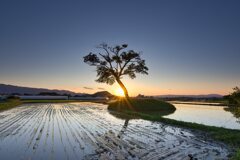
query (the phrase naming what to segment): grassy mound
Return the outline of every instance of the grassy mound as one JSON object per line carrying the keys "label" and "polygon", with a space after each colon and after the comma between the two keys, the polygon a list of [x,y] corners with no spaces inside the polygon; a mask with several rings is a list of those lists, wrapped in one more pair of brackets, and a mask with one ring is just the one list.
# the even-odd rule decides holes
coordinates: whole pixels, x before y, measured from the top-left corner
{"label": "grassy mound", "polygon": [[131,111],[135,112],[148,113],[152,112],[152,113],[164,115],[172,113],[177,109],[171,104],[163,101],[152,99],[131,99],[127,100],[123,98],[124,99],[120,99],[117,101],[109,104],[108,109],[114,111],[122,112]]}

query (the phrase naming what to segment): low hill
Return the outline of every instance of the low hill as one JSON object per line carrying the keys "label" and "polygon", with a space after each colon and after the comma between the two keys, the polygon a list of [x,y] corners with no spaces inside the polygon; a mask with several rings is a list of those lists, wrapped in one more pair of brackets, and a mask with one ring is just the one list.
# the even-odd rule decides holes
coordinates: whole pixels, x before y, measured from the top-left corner
{"label": "low hill", "polygon": [[0,94],[15,94],[13,93],[24,95],[22,94],[36,95],[42,93],[51,92],[51,93],[55,92],[55,93],[63,95],[64,94],[76,95],[77,94],[83,94],[81,93],[76,93],[71,91],[65,90],[59,90],[55,89],[51,90],[52,89],[38,88],[24,87],[20,86],[8,85],[4,84],[0,84]]}
{"label": "low hill", "polygon": [[48,94],[53,95],[59,94],[60,95],[65,95],[63,94],[74,96],[97,97],[111,97],[114,96],[110,93],[106,91],[97,92],[93,94],[79,93],[74,92],[66,90],[49,89],[41,88],[37,88],[25,87],[12,85],[0,84],[0,94],[4,94],[8,95],[11,94],[28,95],[50,95]]}
{"label": "low hill", "polygon": [[91,95],[94,97],[113,97],[113,95],[107,91],[99,91],[101,92],[97,92]]}

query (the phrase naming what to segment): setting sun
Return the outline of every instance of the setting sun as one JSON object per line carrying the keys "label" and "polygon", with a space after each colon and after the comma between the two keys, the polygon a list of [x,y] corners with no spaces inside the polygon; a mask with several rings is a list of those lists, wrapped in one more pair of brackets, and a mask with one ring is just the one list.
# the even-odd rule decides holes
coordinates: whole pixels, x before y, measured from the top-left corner
{"label": "setting sun", "polygon": [[125,95],[124,96],[124,92],[121,88],[117,88],[115,92],[116,95],[119,96],[124,97]]}

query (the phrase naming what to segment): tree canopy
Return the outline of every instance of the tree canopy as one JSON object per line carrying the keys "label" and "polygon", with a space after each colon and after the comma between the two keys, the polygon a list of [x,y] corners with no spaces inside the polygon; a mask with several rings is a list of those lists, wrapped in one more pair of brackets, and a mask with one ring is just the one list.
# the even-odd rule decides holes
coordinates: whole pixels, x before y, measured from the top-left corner
{"label": "tree canopy", "polygon": [[148,68],[145,63],[145,60],[141,59],[141,55],[140,52],[137,52],[133,50],[127,50],[125,49],[129,46],[127,44],[119,45],[117,45],[113,47],[109,46],[105,43],[103,43],[96,47],[102,51],[102,53],[98,53],[98,54],[90,52],[89,54],[83,57],[84,58],[84,62],[90,65],[91,66],[95,66],[96,68],[97,73],[97,77],[96,81],[100,83],[106,83],[110,85],[114,84],[117,80],[118,83],[122,88],[125,94],[125,96],[129,96],[126,88],[121,81],[121,78],[125,75],[129,76],[132,79],[136,78],[136,73],[143,74],[148,74]]}

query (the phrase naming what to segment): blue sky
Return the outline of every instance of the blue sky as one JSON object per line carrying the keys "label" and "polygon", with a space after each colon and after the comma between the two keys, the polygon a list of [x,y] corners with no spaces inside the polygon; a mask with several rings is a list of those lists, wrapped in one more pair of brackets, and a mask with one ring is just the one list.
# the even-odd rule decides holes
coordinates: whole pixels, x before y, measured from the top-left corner
{"label": "blue sky", "polygon": [[123,79],[131,95],[142,94],[152,95],[165,94],[202,94],[213,93],[226,94],[230,92],[233,86],[240,85],[240,9],[240,1],[207,0],[191,1],[138,1],[107,1],[103,0],[99,1],[90,0],[86,1],[10,1],[0,1],[0,83],[37,87],[65,89],[91,93],[97,91],[99,87],[114,92],[119,85],[110,86],[94,82],[96,75],[94,69],[83,63],[82,57],[92,51],[96,51],[95,46],[103,42],[113,45],[125,43],[129,43],[129,49],[143,52],[143,56],[149,68],[149,76],[139,75],[134,81],[127,78]]}

